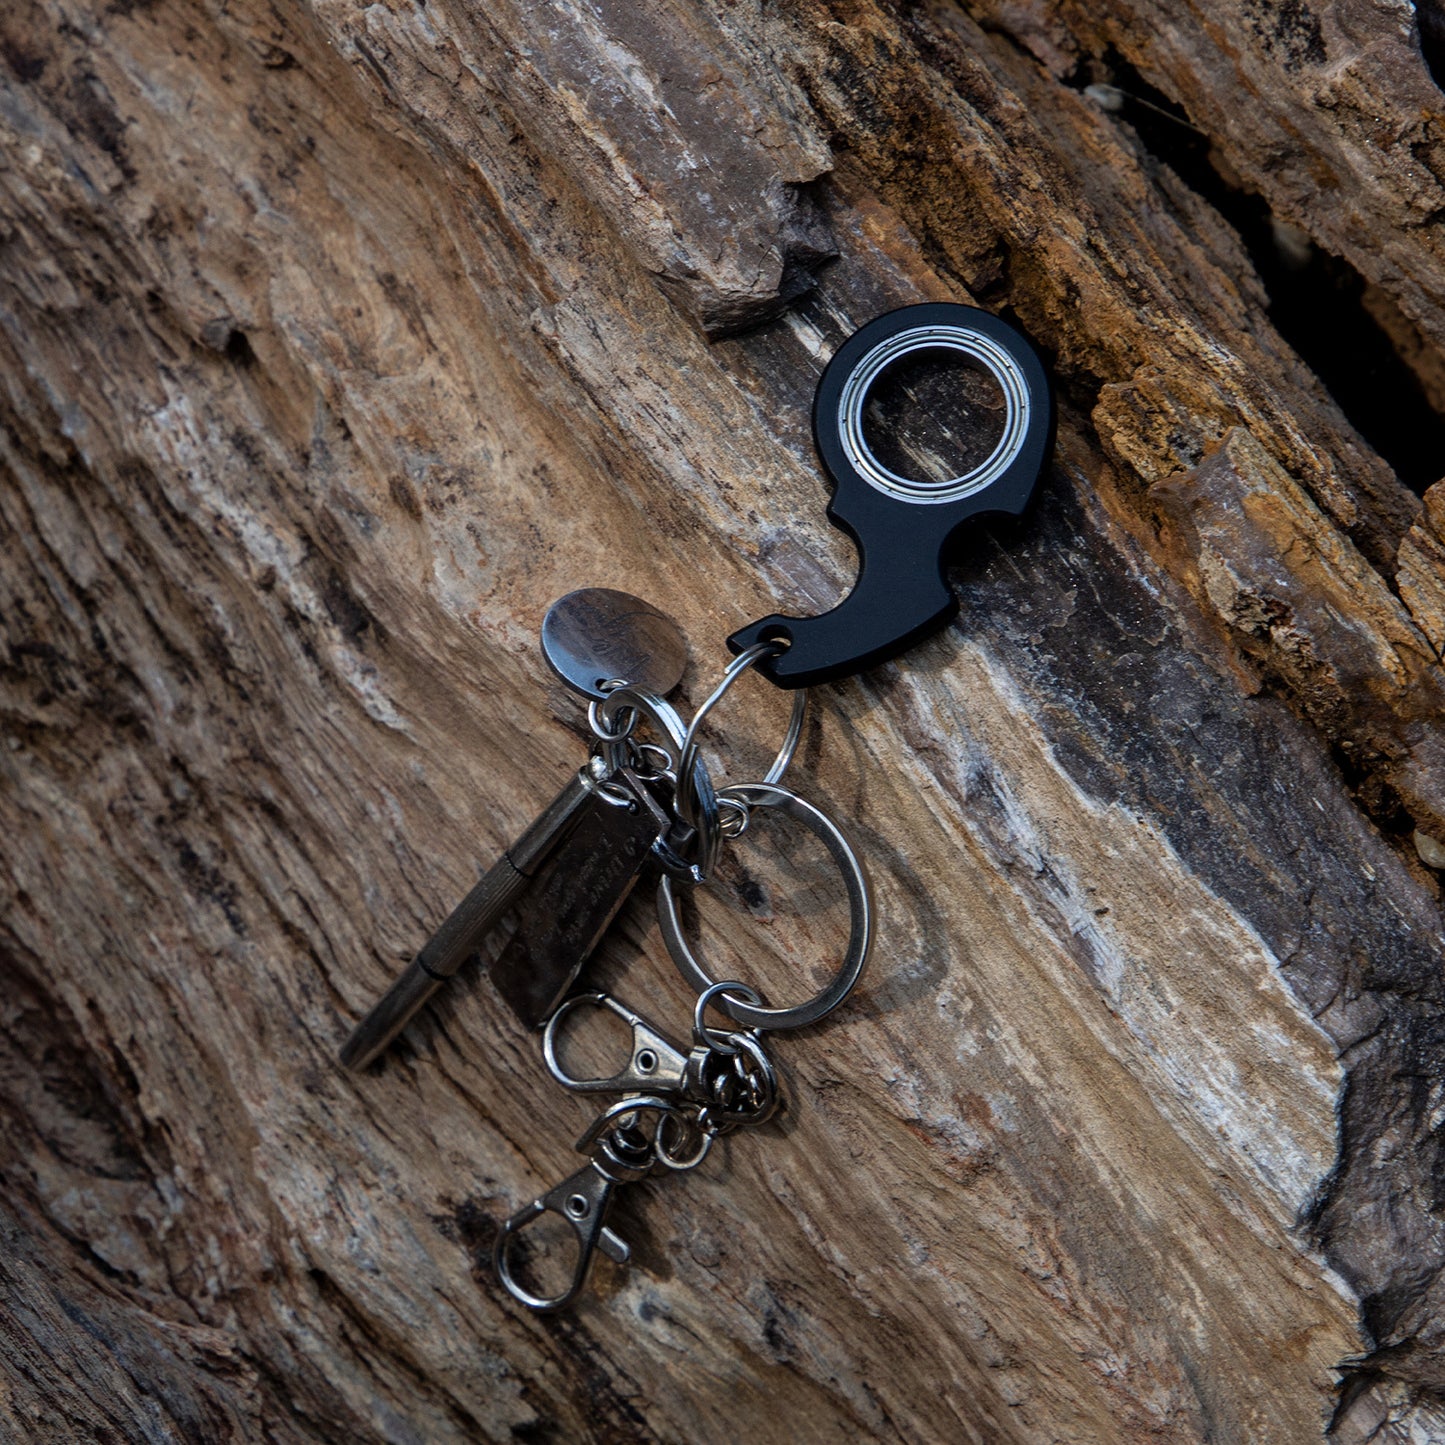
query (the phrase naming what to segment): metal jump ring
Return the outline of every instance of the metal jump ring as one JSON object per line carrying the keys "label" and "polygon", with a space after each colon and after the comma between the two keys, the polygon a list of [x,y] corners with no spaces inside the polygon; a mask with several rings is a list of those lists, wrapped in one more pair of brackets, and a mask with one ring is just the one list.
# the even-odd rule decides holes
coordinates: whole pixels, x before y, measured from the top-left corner
{"label": "metal jump ring", "polygon": [[590,763],[581,768],[577,776],[580,784],[607,805],[635,811],[638,805],[636,799],[629,790],[609,781],[612,770],[605,766],[605,759],[594,760],[604,763],[600,776],[594,772]]}
{"label": "metal jump ring", "polygon": [[[600,709],[600,700],[594,700],[589,703],[588,712],[588,723],[595,737],[604,743],[617,743],[628,737],[635,726],[636,717],[625,718],[615,730],[609,725],[603,722]],[[600,690],[608,695],[627,686],[625,679],[608,679],[599,683]]]}
{"label": "metal jump ring", "polygon": [[[742,652],[731,661],[718,685],[696,712],[689,725],[683,741],[676,804],[680,816],[692,826],[698,827],[688,776],[699,750],[698,733],[703,720],[747,670],[765,658],[777,655],[787,647],[785,642],[775,640],[758,643]],[[779,783],[790,765],[800,741],[806,716],[807,689],[794,690],[788,729],[780,749],[764,776],[764,782],[771,784]]]}
{"label": "metal jump ring", "polygon": [[[604,723],[597,700],[593,700],[588,707],[588,722],[595,739],[594,756],[601,760],[605,777],[609,777],[628,761],[627,742],[636,726],[637,715],[635,711],[611,715]],[[607,694],[626,686],[625,681],[620,679],[608,679],[598,683],[602,693]]]}
{"label": "metal jump ring", "polygon": [[688,731],[677,711],[662,697],[639,688],[624,686],[610,693],[602,701],[593,704],[603,727],[609,729],[620,715],[629,710],[647,720],[656,731],[662,748],[678,778],[678,795],[687,786],[694,799],[695,819],[677,812],[697,833],[701,849],[696,863],[703,877],[710,876],[721,841],[717,797],[705,767],[695,751],[685,773],[680,766]]}
{"label": "metal jump ring", "polygon": [[[738,1033],[738,1051],[732,1060],[739,1077],[753,1090],[755,1102],[750,1110],[730,1109],[728,1113],[728,1128],[750,1128],[763,1124],[775,1114],[783,1101],[776,1069],[757,1034],[749,1031]],[[746,1066],[750,1060],[752,1067],[751,1074]]]}
{"label": "metal jump ring", "polygon": [[[685,1172],[695,1168],[708,1156],[716,1134],[701,1127],[697,1120],[690,1120],[682,1115],[665,1115],[660,1118],[654,1138],[654,1156],[657,1163],[670,1170]],[[691,1155],[679,1154],[669,1140],[669,1129],[679,1132],[685,1140],[690,1129],[698,1136]]]}
{"label": "metal jump ring", "polygon": [[714,1000],[728,993],[739,995],[745,1003],[760,1005],[762,1001],[761,995],[745,984],[735,981],[723,981],[704,988],[697,1000],[694,1011],[693,1037],[696,1044],[705,1045],[725,1055],[737,1054],[737,1049],[730,1039],[720,1036],[705,1024],[706,1010]]}
{"label": "metal jump ring", "polygon": [[[850,911],[850,936],[845,955],[831,982],[808,1002],[788,1008],[760,1007],[723,996],[717,1006],[745,1028],[785,1030],[813,1024],[843,1002],[855,985],[870,952],[872,933],[872,898],[868,877],[860,856],[837,824],[825,813],[789,789],[776,784],[756,783],[730,786],[719,791],[719,798],[738,798],[750,807],[776,807],[820,837],[842,874],[847,891]],[[718,987],[693,954],[683,934],[673,881],[665,874],[658,883],[657,904],[663,939],[681,975],[699,994]]]}
{"label": "metal jump ring", "polygon": [[735,799],[725,799],[719,798],[720,828],[724,837],[728,839],[739,837],[746,832],[751,812],[746,806]]}
{"label": "metal jump ring", "polygon": [[635,750],[634,773],[645,782],[666,779],[675,784],[675,775],[672,770],[672,760],[666,749],[651,743],[638,744]]}

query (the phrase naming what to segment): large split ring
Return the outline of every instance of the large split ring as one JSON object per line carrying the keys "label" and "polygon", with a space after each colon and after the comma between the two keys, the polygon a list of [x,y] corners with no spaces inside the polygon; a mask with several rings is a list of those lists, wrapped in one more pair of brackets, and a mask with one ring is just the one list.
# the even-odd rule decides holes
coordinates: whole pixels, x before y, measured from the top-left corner
{"label": "large split ring", "polygon": [[[784,1008],[764,1007],[721,993],[714,1004],[745,1028],[787,1031],[816,1023],[845,1000],[856,984],[871,948],[873,911],[870,882],[860,855],[833,819],[790,789],[773,783],[750,783],[726,787],[718,791],[719,800],[736,801],[750,808],[774,808],[808,828],[823,842],[842,875],[847,892],[850,914],[850,934],[845,954],[833,978],[824,989],[804,1003]],[[663,939],[681,976],[699,995],[717,986],[683,936],[674,880],[664,873],[658,886],[657,903]]]}

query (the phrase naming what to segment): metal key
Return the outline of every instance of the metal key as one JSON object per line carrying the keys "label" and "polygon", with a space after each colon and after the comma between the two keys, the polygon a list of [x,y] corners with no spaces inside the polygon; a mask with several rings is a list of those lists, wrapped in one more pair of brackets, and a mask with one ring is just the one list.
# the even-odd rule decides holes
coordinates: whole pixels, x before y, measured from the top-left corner
{"label": "metal key", "polygon": [[657,787],[624,766],[615,773],[609,795],[588,813],[554,855],[520,903],[518,926],[489,972],[493,985],[518,1018],[529,1028],[540,1028],[550,1017],[603,937],[652,855],[653,848],[671,825],[670,785],[658,797]]}
{"label": "metal key", "polygon": [[[555,853],[566,861],[551,871],[552,880],[592,882],[577,928],[564,932],[539,954],[550,966],[538,969],[531,957],[509,956],[501,975],[504,995],[529,1023],[540,1023],[536,1009],[559,998],[626,895],[651,842],[666,829],[653,827],[648,815],[660,809],[651,793],[622,791],[620,808],[612,776],[617,770],[605,742],[602,753],[574,778],[462,901],[353,1032],[341,1051],[341,1063],[354,1071],[368,1067],[435,992],[470,958],[507,912],[525,896]],[[671,722],[676,717],[660,698],[680,681],[686,662],[686,645],[675,622],[639,599],[610,589],[583,589],[561,598],[550,607],[542,625],[543,654],[549,666],[572,690],[596,706],[631,679]],[[626,735],[608,724],[606,740]],[[570,949],[575,955],[564,964],[555,961]],[[559,986],[548,982],[558,971],[565,976]]]}
{"label": "metal key", "polygon": [[[692,855],[708,857],[697,829],[680,821],[673,805],[673,780],[687,729],[673,708],[661,696],[630,686],[610,693],[598,710],[606,730],[625,713],[644,723],[660,741],[652,745],[667,765],[660,774],[645,778],[626,764],[616,767],[606,789],[606,799],[558,852],[546,874],[524,900],[520,924],[491,971],[492,982],[520,1020],[532,1028],[541,1028],[562,1000],[649,861],[690,881],[701,868]],[[700,759],[695,759],[689,773],[700,820],[713,837],[717,836],[717,800]]]}
{"label": "metal key", "polygon": [[455,974],[531,884],[539,869],[570,834],[600,810],[613,812],[578,775],[573,777],[547,808],[472,889],[410,963],[404,973],[358,1025],[341,1051],[341,1063],[354,1071],[366,1068],[388,1045],[439,987]]}

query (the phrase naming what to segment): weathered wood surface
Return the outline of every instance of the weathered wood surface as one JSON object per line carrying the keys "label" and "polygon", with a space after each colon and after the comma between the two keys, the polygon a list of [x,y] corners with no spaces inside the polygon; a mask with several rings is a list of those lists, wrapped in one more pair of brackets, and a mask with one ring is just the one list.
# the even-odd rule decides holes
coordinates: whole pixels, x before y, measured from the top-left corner
{"label": "weathered wood surface", "polygon": [[[381,4],[16,3],[0,14],[0,539],[4,546],[3,1289],[0,1418],[13,1439],[1299,1441],[1445,1439],[1442,935],[1436,864],[1445,860],[1445,500],[1418,502],[1278,331],[1225,191],[1338,258],[1427,397],[1441,394],[1444,113],[1408,3],[868,5]],[[1018,319],[1057,367],[1059,459],[1028,522],[981,536],[961,562],[962,623],[897,665],[824,693],[798,776],[868,843],[884,922],[875,970],[845,1014],[784,1046],[796,1107],[692,1176],[634,1194],[622,1216],[638,1257],[566,1319],[524,1317],[485,1266],[493,1219],[557,1177],[588,1111],[541,1080],[537,1048],[479,984],[451,990],[383,1069],[353,1079],[333,1062],[350,1025],[579,756],[580,712],[547,679],[533,640],[546,602],[580,584],[634,590],[679,618],[693,642],[695,701],[734,626],[769,611],[825,607],[851,577],[849,548],[824,522],[805,412],[819,368],[842,334],[890,304],[968,298]],[[680,1029],[687,1004],[639,898],[609,945],[600,975]],[[771,924],[733,915],[738,969],[835,948],[838,920],[810,895]],[[784,706],[758,686],[732,769],[763,756]],[[1221,195],[1149,150],[1174,127]]]}

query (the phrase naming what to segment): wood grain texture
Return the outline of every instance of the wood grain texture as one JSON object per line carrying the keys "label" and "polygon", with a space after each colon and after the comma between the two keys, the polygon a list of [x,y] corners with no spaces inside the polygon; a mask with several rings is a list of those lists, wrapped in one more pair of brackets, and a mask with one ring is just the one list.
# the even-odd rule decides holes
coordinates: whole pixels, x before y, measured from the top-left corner
{"label": "wood grain texture", "polygon": [[[2,1422],[15,1439],[268,1440],[1264,1441],[1445,1439],[1441,890],[1445,846],[1445,500],[1415,496],[1292,346],[1226,197],[1241,195],[1355,276],[1366,308],[1427,393],[1440,382],[1441,103],[1408,5],[919,4],[499,5],[22,0],[0,16],[0,710]],[[478,978],[449,988],[379,1070],[348,1077],[336,1049],[416,948],[580,761],[584,718],[544,669],[534,638],[547,603],[584,584],[638,592],[684,625],[700,700],[733,628],[766,612],[825,608],[852,579],[850,547],[825,521],[806,413],[820,368],[847,331],[893,304],[968,299],[1017,319],[1052,361],[1061,395],[1058,461],[1024,524],[979,532],[959,558],[960,623],[898,663],[821,693],[796,774],[868,847],[883,927],[871,975],[835,1020],[781,1045],[794,1106],[689,1177],[631,1191],[616,1223],[635,1251],[570,1317],[524,1317],[486,1264],[495,1219],[571,1170],[587,1107],[544,1081],[537,1047]],[[698,907],[711,957],[780,991],[840,945],[836,890],[806,848],[777,859],[758,842],[737,863],[753,886]],[[635,896],[593,975],[680,1032],[689,1002]],[[755,682],[711,754],[734,779],[755,773],[786,717],[786,701]],[[1151,147],[1147,112],[1103,103],[1133,86],[1204,144],[1217,192]]]}

